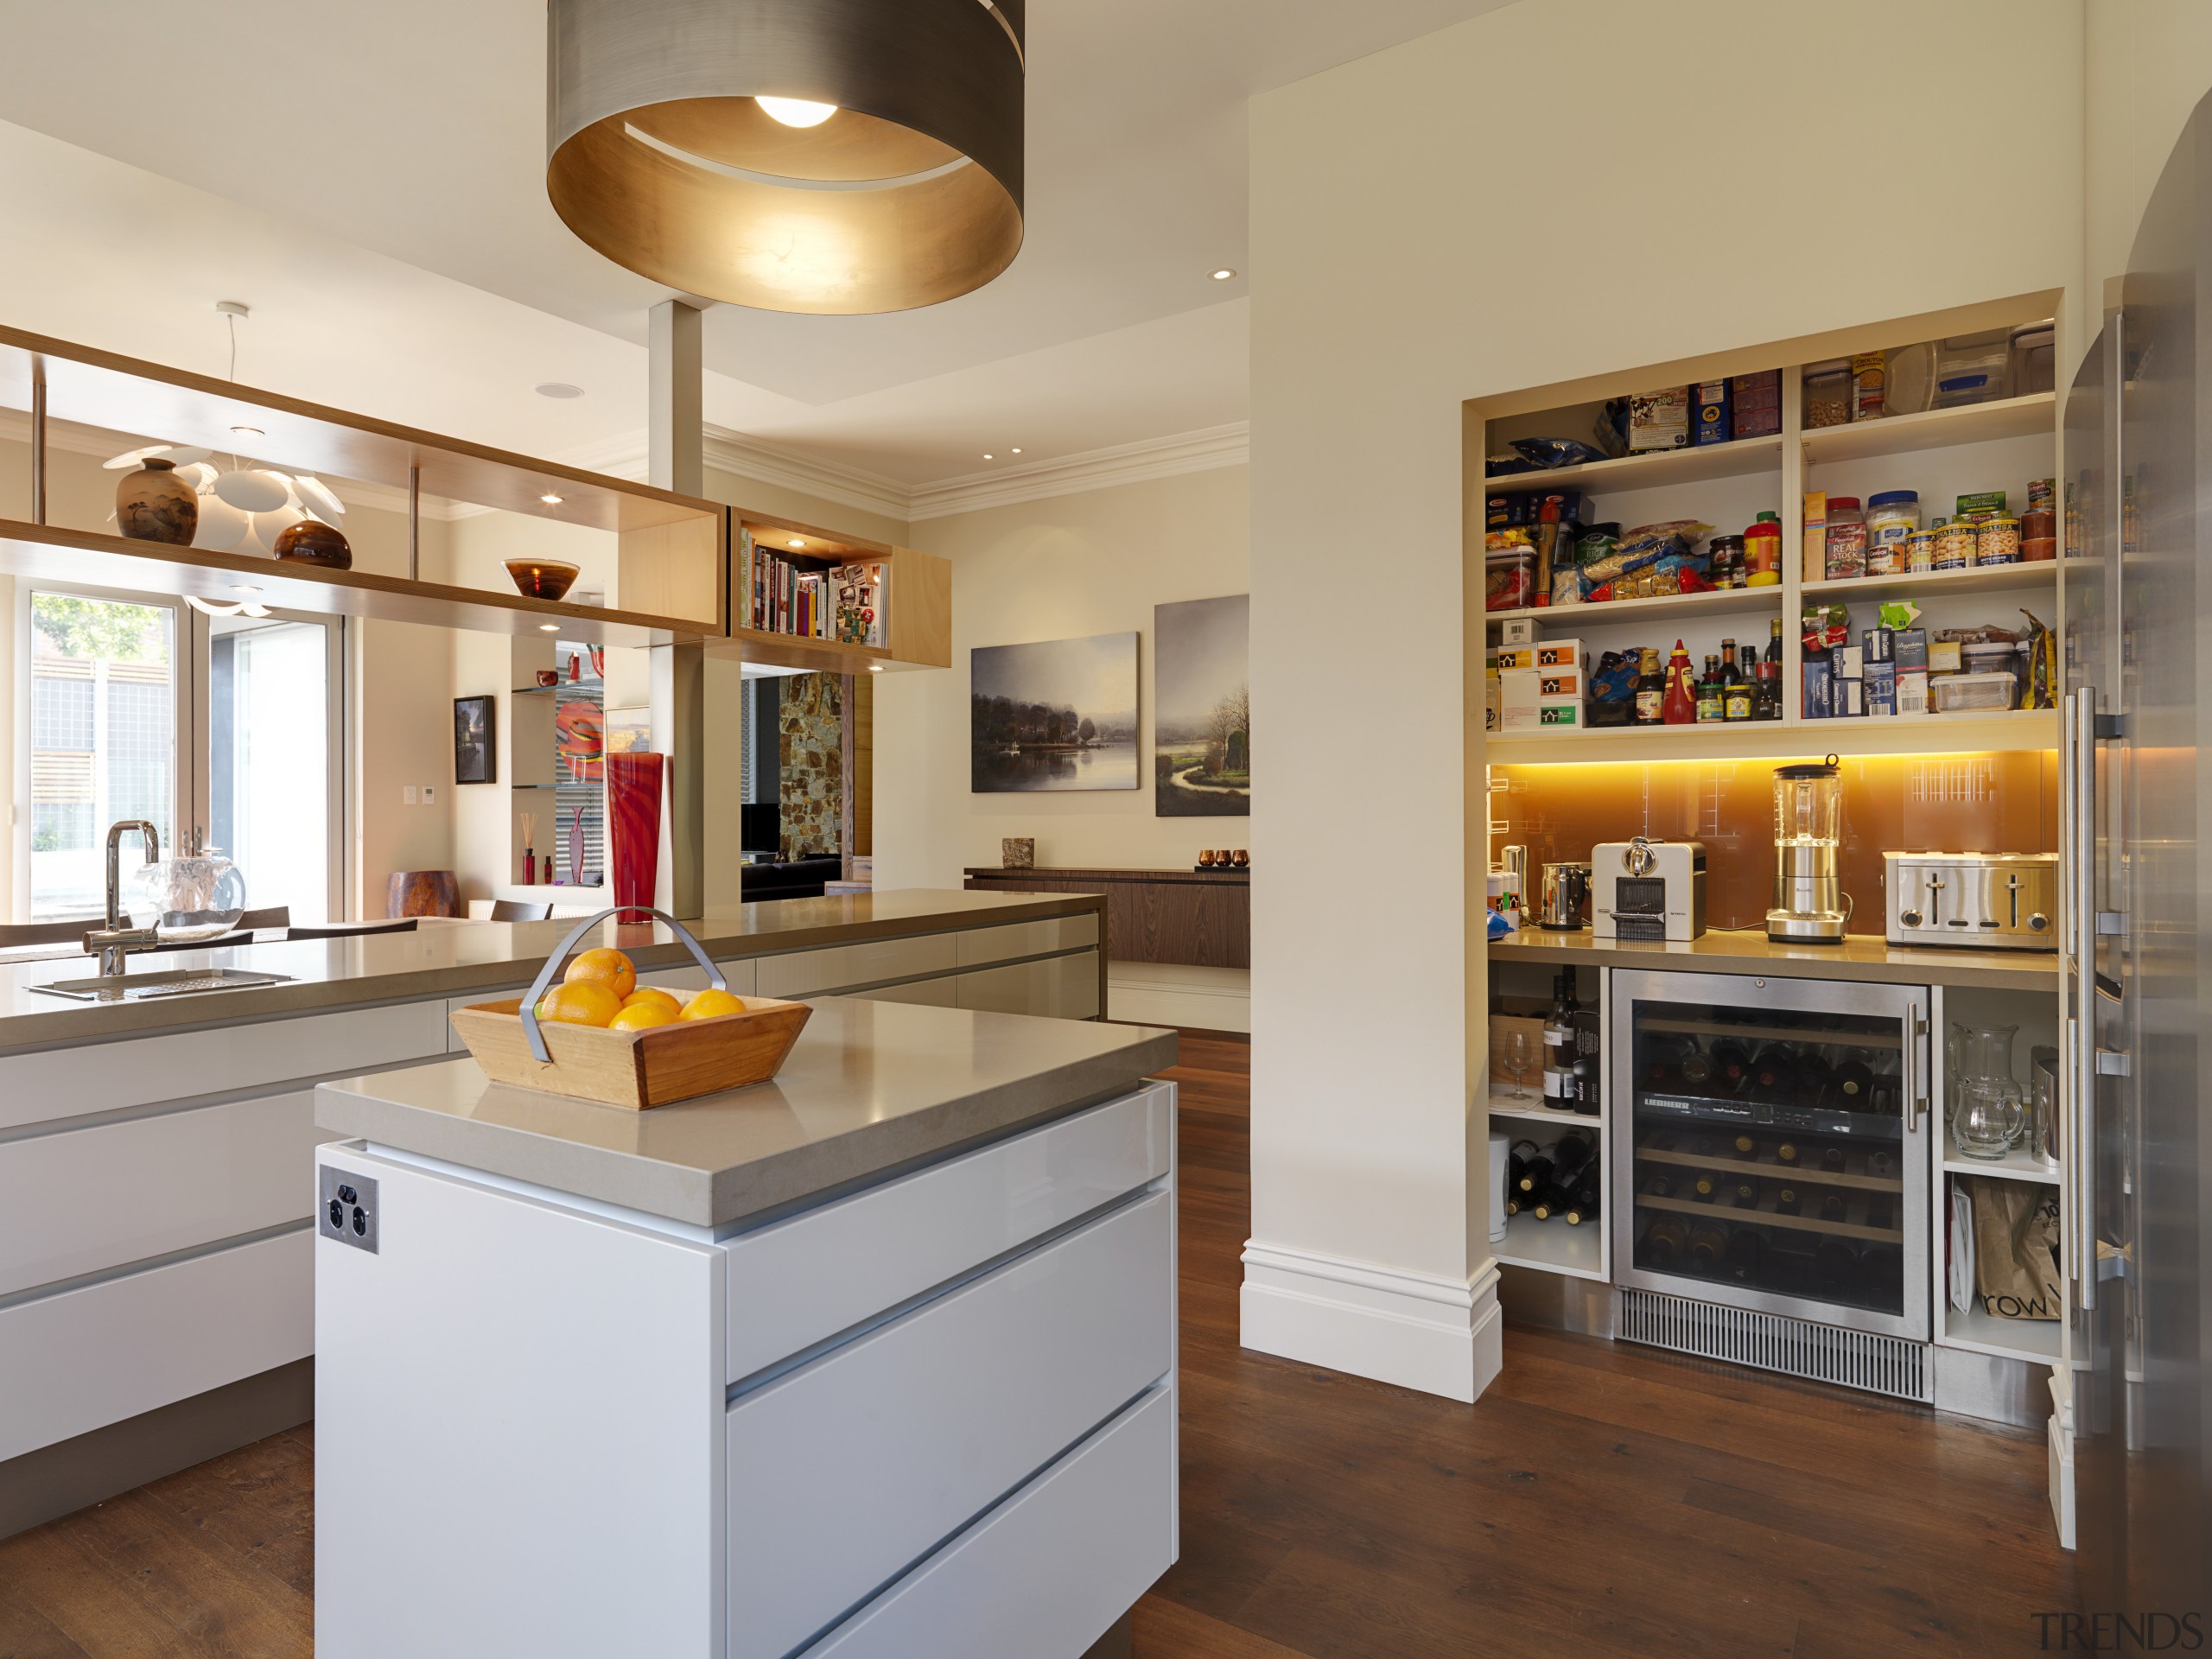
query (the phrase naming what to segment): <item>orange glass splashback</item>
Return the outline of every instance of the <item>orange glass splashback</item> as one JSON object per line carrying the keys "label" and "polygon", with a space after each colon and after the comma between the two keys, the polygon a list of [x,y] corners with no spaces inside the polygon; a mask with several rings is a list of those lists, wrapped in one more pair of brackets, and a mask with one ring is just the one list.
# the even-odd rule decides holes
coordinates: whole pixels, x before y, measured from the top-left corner
{"label": "orange glass splashback", "polygon": [[[1506,827],[1493,837],[1493,849],[1516,842],[1528,846],[1532,903],[1544,862],[1587,861],[1593,845],[1637,836],[1701,841],[1707,848],[1707,925],[1711,928],[1764,927],[1774,878],[1772,773],[1777,766],[1821,758],[1805,753],[1758,760],[1573,763],[1493,766],[1491,817]],[[2058,850],[2057,756],[2049,750],[1999,753],[1856,757],[1840,761],[1844,792],[1840,860],[1840,887],[1854,900],[1850,931],[1879,936],[1886,930],[1882,854],[1890,850],[2047,852]]]}

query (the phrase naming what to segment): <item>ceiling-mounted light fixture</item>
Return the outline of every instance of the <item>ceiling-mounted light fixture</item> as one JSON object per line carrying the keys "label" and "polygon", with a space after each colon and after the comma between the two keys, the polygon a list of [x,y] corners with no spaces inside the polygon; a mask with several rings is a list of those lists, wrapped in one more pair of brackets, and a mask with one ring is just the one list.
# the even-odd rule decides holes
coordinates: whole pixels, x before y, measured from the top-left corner
{"label": "ceiling-mounted light fixture", "polygon": [[830,315],[897,311],[951,299],[988,283],[1013,261],[1024,234],[1024,0],[550,0],[547,188],[553,207],[580,238],[620,265],[687,294],[765,309]]}
{"label": "ceiling-mounted light fixture", "polygon": [[[275,556],[276,538],[286,527],[312,518],[332,524],[347,511],[334,493],[316,478],[248,465],[232,452],[228,471],[217,465],[211,449],[195,447],[152,445],[113,456],[103,464],[107,470],[127,470],[155,457],[167,461],[198,493],[198,520],[191,544],[196,548]],[[251,315],[245,302],[227,300],[216,302],[215,311],[225,319],[228,334],[230,380],[236,381],[238,321]],[[229,429],[239,439],[264,437],[264,429],[240,422]],[[210,614],[257,613],[251,606],[218,612],[195,601],[195,607]]]}

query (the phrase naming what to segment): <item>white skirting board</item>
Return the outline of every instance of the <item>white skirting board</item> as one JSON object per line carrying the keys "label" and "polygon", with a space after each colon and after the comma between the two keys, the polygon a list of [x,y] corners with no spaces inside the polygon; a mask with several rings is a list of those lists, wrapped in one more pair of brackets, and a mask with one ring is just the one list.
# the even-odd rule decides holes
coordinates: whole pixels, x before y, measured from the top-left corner
{"label": "white skirting board", "polygon": [[1109,1019],[1121,1022],[1249,1033],[1251,1028],[1249,970],[1173,964],[1109,961],[1108,968]]}
{"label": "white skirting board", "polygon": [[1496,1263],[1486,1260],[1467,1281],[1252,1242],[1243,1253],[1245,1273],[1240,1294],[1241,1343],[1245,1347],[1464,1402],[1476,1401],[1502,1367],[1502,1324]]}

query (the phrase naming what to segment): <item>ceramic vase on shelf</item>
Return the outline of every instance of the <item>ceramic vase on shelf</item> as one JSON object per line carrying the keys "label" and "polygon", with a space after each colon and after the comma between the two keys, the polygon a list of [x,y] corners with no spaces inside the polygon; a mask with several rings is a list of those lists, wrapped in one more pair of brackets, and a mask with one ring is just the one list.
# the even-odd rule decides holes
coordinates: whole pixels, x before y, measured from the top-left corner
{"label": "ceramic vase on shelf", "polygon": [[613,902],[617,906],[652,906],[656,889],[665,757],[654,752],[616,752],[605,756]]}
{"label": "ceramic vase on shelf", "polygon": [[334,527],[309,518],[287,526],[276,537],[274,550],[277,559],[336,569],[350,569],[352,563],[350,546],[345,536]]}
{"label": "ceramic vase on shelf", "polygon": [[199,524],[199,497],[190,483],[178,474],[171,461],[151,456],[118,482],[115,497],[118,527],[124,537],[177,545],[190,545]]}

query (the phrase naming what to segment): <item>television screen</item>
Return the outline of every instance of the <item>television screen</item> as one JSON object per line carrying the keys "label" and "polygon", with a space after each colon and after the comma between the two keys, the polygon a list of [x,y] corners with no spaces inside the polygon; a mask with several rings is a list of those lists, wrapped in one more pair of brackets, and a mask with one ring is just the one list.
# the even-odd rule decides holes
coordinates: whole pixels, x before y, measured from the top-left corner
{"label": "television screen", "polygon": [[780,849],[780,810],[778,803],[742,803],[741,830],[742,852],[777,854]]}

